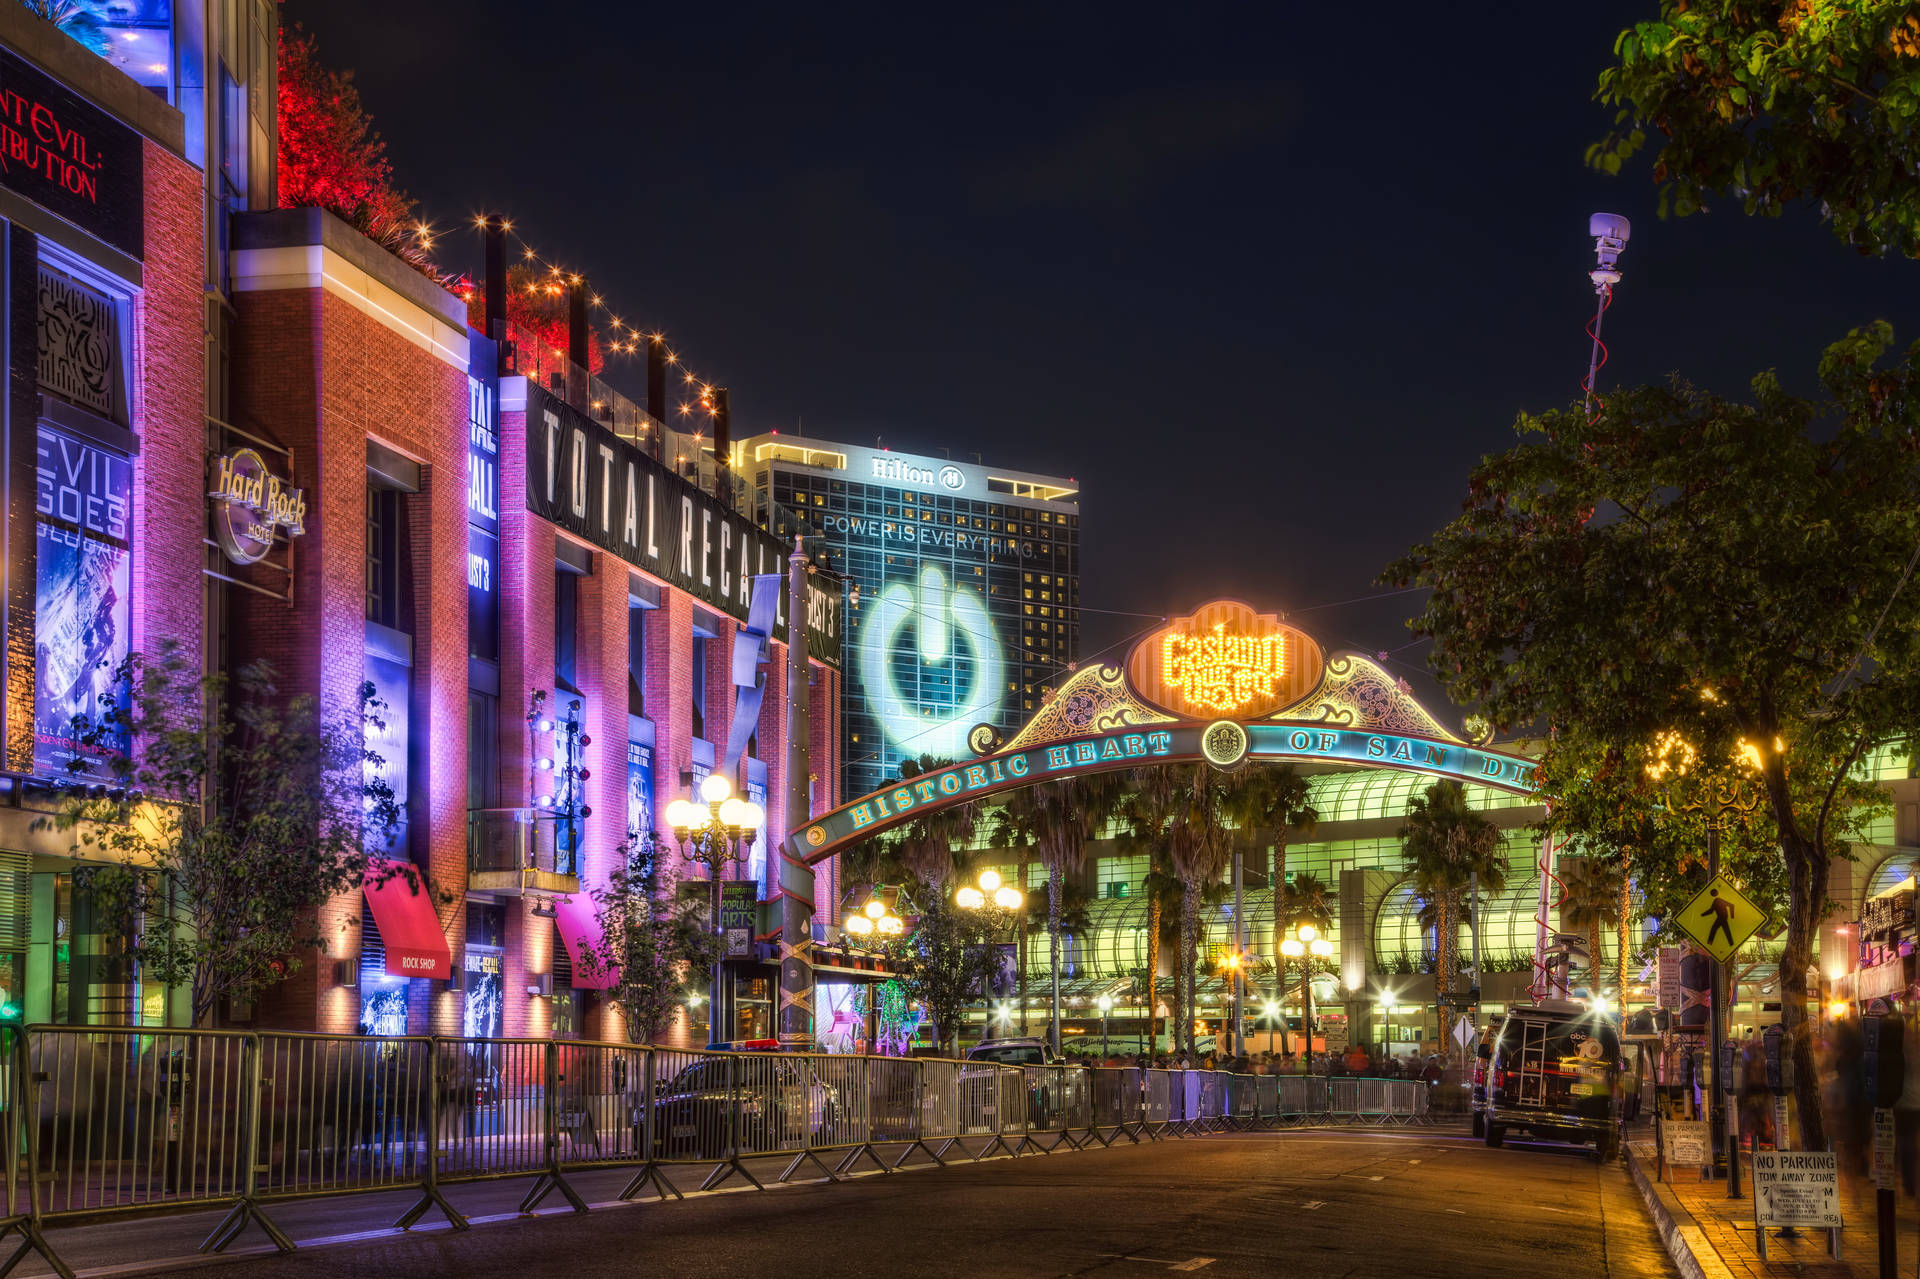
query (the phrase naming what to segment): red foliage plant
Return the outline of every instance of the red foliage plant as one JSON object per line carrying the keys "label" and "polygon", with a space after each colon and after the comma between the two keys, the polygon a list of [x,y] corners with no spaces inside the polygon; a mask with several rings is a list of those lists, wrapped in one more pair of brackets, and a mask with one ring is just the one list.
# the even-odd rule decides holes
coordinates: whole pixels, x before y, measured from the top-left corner
{"label": "red foliage plant", "polygon": [[316,207],[328,210],[418,268],[431,274],[413,216],[415,202],[394,185],[384,143],[374,129],[349,71],[331,71],[319,61],[314,38],[297,26],[279,40],[277,116],[279,155],[277,203],[283,208]]}
{"label": "red foliage plant", "polygon": [[[569,346],[567,289],[559,274],[541,271],[524,263],[509,266],[506,295],[508,323],[518,332],[523,343],[533,336],[542,346],[537,358],[543,366],[566,357]],[[476,282],[462,281],[451,287],[467,302],[469,325],[483,334],[486,330],[484,290]],[[598,376],[603,370],[605,354],[599,334],[590,327],[588,337],[589,371]]]}

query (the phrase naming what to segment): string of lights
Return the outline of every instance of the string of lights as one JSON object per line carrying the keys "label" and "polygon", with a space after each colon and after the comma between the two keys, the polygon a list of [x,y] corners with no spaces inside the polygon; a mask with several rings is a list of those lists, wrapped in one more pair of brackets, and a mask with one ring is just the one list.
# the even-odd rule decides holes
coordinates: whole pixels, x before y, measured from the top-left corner
{"label": "string of lights", "polygon": [[[682,418],[703,414],[710,419],[716,412],[714,392],[717,382],[694,371],[661,329],[649,329],[627,322],[600,292],[588,285],[586,274],[543,254],[519,232],[513,219],[503,214],[472,214],[471,226],[483,231],[490,218],[497,217],[519,256],[518,261],[531,277],[518,290],[524,294],[548,298],[562,298],[573,288],[586,287],[590,323],[600,322],[594,334],[604,355],[644,358],[650,344],[663,346],[665,363],[677,374],[683,397],[675,407]],[[468,301],[477,286],[468,274],[446,271],[427,257],[437,278]],[[421,253],[428,256],[444,235],[425,220],[416,223],[412,234]]]}

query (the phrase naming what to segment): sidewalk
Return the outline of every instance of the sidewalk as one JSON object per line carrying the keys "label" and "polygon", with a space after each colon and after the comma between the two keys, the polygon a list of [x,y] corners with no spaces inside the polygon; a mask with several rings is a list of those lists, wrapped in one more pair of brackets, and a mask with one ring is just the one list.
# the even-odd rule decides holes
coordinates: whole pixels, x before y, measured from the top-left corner
{"label": "sidewalk", "polygon": [[[1756,1251],[1749,1159],[1743,1157],[1743,1199],[1728,1199],[1726,1181],[1698,1181],[1698,1168],[1668,1169],[1666,1182],[1655,1184],[1656,1152],[1651,1138],[1627,1143],[1629,1169],[1678,1268],[1691,1279],[1758,1279],[1762,1277],[1814,1276],[1825,1279],[1878,1279],[1878,1241],[1874,1187],[1870,1179],[1842,1176],[1840,1191],[1842,1208],[1841,1261],[1830,1259],[1827,1231],[1801,1231],[1795,1239],[1770,1230],[1764,1262]],[[1895,1195],[1899,1276],[1915,1276],[1920,1265],[1920,1206],[1911,1196]]]}

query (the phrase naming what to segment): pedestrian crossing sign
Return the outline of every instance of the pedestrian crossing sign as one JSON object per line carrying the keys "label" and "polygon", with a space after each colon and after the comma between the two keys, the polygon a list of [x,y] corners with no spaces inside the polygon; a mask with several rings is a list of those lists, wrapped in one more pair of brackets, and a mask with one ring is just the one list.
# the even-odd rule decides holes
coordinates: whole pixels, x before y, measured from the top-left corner
{"label": "pedestrian crossing sign", "polygon": [[1682,930],[1717,961],[1725,962],[1761,928],[1768,916],[1723,876],[1717,876],[1696,895],[1681,912],[1677,922]]}

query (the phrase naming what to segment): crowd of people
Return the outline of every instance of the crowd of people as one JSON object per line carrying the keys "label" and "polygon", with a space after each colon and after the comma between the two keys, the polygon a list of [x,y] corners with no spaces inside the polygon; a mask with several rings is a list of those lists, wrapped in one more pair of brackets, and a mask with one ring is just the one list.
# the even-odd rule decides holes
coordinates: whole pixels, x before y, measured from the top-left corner
{"label": "crowd of people", "polygon": [[1249,1075],[1320,1075],[1328,1077],[1355,1077],[1417,1079],[1437,1085],[1445,1074],[1445,1059],[1439,1054],[1374,1054],[1358,1046],[1341,1053],[1264,1051],[1233,1055],[1211,1050],[1190,1055],[1183,1052],[1070,1054],[1070,1059],[1079,1064],[1101,1067],[1220,1070]]}

